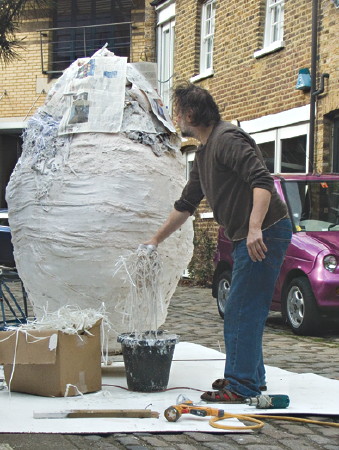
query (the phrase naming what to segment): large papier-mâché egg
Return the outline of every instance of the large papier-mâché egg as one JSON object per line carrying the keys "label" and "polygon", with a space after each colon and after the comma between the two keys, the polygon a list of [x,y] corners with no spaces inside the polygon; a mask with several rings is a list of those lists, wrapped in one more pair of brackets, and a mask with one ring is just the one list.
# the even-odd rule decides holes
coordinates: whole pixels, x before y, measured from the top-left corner
{"label": "large papier-m\u00e2ch\u00e9 egg", "polygon": [[[136,251],[139,245],[149,239],[164,221],[178,198],[185,183],[183,157],[176,147],[177,135],[164,126],[152,109],[151,101],[158,96],[137,70],[126,63],[121,123],[118,131],[97,131],[95,123],[110,123],[109,108],[97,113],[89,121],[88,113],[95,106],[94,95],[101,82],[92,78],[90,86],[87,73],[83,80],[78,75],[88,61],[75,61],[58,81],[45,103],[29,121],[24,137],[23,151],[9,182],[6,195],[17,270],[24,284],[37,319],[47,311],[55,311],[65,305],[76,305],[82,308],[100,308],[103,302],[112,326],[109,338],[109,350],[118,350],[121,346],[116,342],[117,334],[128,331],[124,315],[129,288],[125,271],[114,272],[118,259]],[[193,248],[193,235],[192,224],[190,220],[160,245],[158,250],[163,266],[158,285],[159,299],[157,314],[157,327],[165,321],[168,305],[182,273],[191,259]],[[74,121],[75,106],[88,117],[79,119],[79,124],[87,129],[61,128],[67,114]],[[105,65],[103,55],[90,59],[92,65]],[[106,53],[106,60],[114,59],[120,63],[112,54]],[[119,106],[115,105],[113,113],[117,113]],[[111,85],[104,85],[107,92]]]}

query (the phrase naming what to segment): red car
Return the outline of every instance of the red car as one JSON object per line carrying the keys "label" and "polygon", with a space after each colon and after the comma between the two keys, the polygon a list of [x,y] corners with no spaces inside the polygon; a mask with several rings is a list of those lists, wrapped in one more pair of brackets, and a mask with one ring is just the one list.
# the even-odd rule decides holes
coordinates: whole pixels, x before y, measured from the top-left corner
{"label": "red car", "polygon": [[[293,225],[293,235],[284,260],[276,286],[272,302],[271,309],[275,311],[281,311],[282,315],[296,335],[310,335],[319,333],[324,318],[339,316],[339,174],[313,175],[290,175],[274,176],[276,189],[288,206]],[[212,295],[216,298],[219,314],[223,317],[225,305],[231,283],[232,273],[232,244],[225,236],[221,227],[219,231],[212,291]]]}

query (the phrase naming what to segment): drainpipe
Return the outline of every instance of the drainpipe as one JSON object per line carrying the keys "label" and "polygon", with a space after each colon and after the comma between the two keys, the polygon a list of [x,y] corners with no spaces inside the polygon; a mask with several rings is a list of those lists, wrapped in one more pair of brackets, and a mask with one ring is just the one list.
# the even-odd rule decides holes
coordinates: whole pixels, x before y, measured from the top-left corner
{"label": "drainpipe", "polygon": [[312,0],[312,32],[311,55],[311,80],[310,103],[310,121],[309,144],[309,173],[314,172],[314,153],[315,131],[315,121],[316,99],[316,95],[314,95],[316,92],[317,68],[317,64],[318,24],[318,0]]}

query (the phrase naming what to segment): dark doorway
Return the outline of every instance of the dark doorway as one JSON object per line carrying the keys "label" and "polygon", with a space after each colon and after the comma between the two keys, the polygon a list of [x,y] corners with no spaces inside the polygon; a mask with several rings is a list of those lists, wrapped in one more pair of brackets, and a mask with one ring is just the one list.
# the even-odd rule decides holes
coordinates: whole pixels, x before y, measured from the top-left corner
{"label": "dark doorway", "polygon": [[22,140],[20,134],[0,134],[0,208],[7,208],[7,204],[5,199],[6,187],[10,178],[12,172],[21,153],[22,144]]}

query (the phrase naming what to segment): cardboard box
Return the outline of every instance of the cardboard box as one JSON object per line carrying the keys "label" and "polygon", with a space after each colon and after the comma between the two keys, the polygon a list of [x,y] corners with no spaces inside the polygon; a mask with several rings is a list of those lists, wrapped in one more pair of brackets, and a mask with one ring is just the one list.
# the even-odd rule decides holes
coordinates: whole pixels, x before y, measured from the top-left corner
{"label": "cardboard box", "polygon": [[68,388],[67,396],[73,396],[82,393],[97,391],[101,389],[101,357],[100,334],[100,321],[89,330],[90,334],[66,334],[60,331],[53,330],[49,331],[24,330],[0,331],[0,364],[4,365],[5,380],[10,386],[10,391],[23,392],[38,395],[55,397],[64,396],[68,385],[73,385]]}

